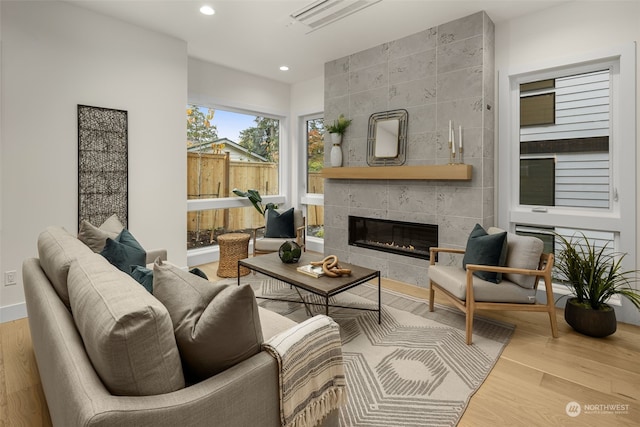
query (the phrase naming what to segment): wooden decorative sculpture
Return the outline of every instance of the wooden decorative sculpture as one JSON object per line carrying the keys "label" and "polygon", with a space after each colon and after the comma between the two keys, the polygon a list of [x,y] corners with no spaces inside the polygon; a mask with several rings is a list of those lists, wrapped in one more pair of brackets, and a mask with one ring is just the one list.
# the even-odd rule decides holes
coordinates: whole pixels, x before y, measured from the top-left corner
{"label": "wooden decorative sculpture", "polygon": [[322,266],[324,272],[327,277],[338,277],[344,275],[350,275],[352,270],[348,269],[341,268],[338,262],[338,257],[335,255],[329,255],[321,261],[315,261],[310,263],[311,265],[318,266]]}

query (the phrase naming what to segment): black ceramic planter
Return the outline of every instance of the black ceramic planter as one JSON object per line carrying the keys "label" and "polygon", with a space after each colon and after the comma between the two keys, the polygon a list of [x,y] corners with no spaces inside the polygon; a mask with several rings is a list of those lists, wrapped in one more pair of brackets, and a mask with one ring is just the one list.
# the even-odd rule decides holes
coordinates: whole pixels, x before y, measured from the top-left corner
{"label": "black ceramic planter", "polygon": [[565,310],[565,320],[572,328],[578,332],[589,336],[601,338],[613,334],[616,330],[617,326],[617,322],[614,309],[607,305],[607,310],[595,310],[585,307],[577,302],[577,298],[572,298],[566,301]]}

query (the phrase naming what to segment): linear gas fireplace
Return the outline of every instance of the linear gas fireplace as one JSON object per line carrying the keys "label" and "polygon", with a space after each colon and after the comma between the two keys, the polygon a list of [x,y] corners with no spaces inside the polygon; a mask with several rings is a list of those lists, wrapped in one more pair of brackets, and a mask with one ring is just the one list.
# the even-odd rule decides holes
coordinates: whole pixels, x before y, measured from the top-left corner
{"label": "linear gas fireplace", "polygon": [[432,224],[425,224],[379,219],[349,216],[349,245],[361,247],[423,259],[429,259],[429,248],[438,246],[438,225]]}

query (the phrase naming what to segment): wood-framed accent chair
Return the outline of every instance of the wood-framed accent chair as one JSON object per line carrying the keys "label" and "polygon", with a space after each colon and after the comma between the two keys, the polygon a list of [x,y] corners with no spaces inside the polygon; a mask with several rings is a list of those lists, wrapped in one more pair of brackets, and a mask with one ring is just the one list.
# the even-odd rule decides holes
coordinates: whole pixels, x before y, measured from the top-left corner
{"label": "wood-framed accent chair", "polygon": [[[306,252],[306,220],[301,209],[293,209],[293,226],[295,234],[295,237],[284,238],[278,237],[257,237],[258,230],[264,229],[265,235],[266,236],[268,232],[268,210],[265,214],[265,225],[257,228],[253,230],[253,256],[274,252],[278,251],[280,247],[284,242],[294,240]],[[284,213],[286,209],[276,209],[275,211],[280,214]]]}
{"label": "wood-framed accent chair", "polygon": [[[429,311],[433,312],[435,291],[439,292],[452,301],[453,305],[466,314],[466,344],[472,345],[473,317],[476,310],[494,310],[544,312],[548,313],[553,338],[558,338],[556,313],[552,288],[552,274],[554,255],[545,253],[535,255],[537,262],[537,268],[521,268],[508,266],[522,264],[523,258],[531,253],[519,254],[521,239],[537,239],[533,237],[516,235],[508,232],[507,267],[470,264],[466,264],[466,271],[460,266],[436,264],[436,254],[448,253],[455,254],[464,254],[465,250],[459,249],[431,247],[430,254],[429,279],[430,283],[429,302]],[[474,275],[474,271],[502,273],[504,279],[499,283],[488,282]],[[539,280],[544,279],[547,302],[543,304],[536,301],[536,294]],[[497,229],[489,229],[489,233],[496,232]]]}

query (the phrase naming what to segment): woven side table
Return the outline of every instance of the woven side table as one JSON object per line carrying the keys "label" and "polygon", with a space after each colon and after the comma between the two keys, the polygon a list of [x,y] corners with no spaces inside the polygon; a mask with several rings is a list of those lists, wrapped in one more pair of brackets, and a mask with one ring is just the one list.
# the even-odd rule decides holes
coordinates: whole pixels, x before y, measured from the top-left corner
{"label": "woven side table", "polygon": [[[218,236],[217,240],[219,245],[220,255],[219,263],[217,272],[217,276],[222,277],[237,277],[238,273],[238,269],[237,262],[242,259],[248,258],[248,250],[250,234],[242,233],[229,233]],[[242,276],[249,274],[250,270],[245,267],[241,267],[240,274]]]}

